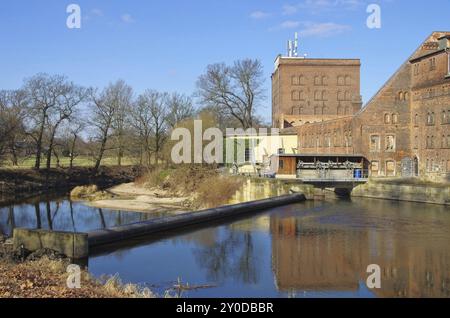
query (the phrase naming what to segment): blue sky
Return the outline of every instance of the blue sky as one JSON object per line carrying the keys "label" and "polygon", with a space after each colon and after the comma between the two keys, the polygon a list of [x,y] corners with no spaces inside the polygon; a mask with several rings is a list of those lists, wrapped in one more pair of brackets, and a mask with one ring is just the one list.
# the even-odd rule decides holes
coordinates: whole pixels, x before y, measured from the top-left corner
{"label": "blue sky", "polygon": [[[25,77],[41,72],[65,74],[80,85],[102,87],[121,77],[136,89],[137,94],[147,88],[191,94],[195,89],[196,78],[204,71],[207,64],[218,62],[230,63],[235,60],[248,57],[261,59],[264,67],[268,99],[259,112],[265,119],[270,120],[270,78],[275,57],[280,53],[285,53],[286,41],[292,37],[295,31],[300,32],[300,53],[307,53],[309,57],[328,58],[360,58],[362,62],[361,77],[361,91],[365,102],[369,99],[420,43],[427,36],[434,30],[450,30],[450,0],[413,1],[401,0],[299,0],[287,1],[265,0],[108,0],[69,1],[57,0],[0,0],[0,88],[10,89],[19,87]],[[82,29],[67,29],[66,24],[66,7],[72,3],[80,5],[82,12]],[[369,29],[366,25],[366,9],[369,3],[380,4],[382,23],[381,29]]]}

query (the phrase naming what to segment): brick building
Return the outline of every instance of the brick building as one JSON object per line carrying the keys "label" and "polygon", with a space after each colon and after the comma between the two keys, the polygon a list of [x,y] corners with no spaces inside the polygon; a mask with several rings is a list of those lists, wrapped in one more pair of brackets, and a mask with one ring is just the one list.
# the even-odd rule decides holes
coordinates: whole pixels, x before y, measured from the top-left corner
{"label": "brick building", "polygon": [[[298,153],[357,154],[363,155],[371,162],[370,169],[371,176],[409,176],[414,175],[434,179],[448,178],[450,171],[450,48],[450,32],[433,32],[381,88],[375,95],[360,111],[354,103],[353,110],[355,114],[346,116],[338,113],[337,108],[332,108],[334,114],[329,114],[329,118],[303,123],[297,127],[299,144]],[[274,123],[284,116],[279,112],[293,106],[285,100],[278,100],[279,96],[274,95],[273,107]],[[274,93],[280,93],[278,78],[273,76]],[[359,93],[359,78],[351,80],[358,83]],[[352,92],[356,96],[356,86]],[[285,119],[291,117],[284,115]]]}
{"label": "brick building", "polygon": [[275,62],[275,70],[272,76],[272,109],[273,127],[280,128],[286,128],[308,123],[318,122],[350,115],[359,111],[361,107],[360,86],[360,60],[356,59],[309,59],[297,57],[286,57],[278,56]]}

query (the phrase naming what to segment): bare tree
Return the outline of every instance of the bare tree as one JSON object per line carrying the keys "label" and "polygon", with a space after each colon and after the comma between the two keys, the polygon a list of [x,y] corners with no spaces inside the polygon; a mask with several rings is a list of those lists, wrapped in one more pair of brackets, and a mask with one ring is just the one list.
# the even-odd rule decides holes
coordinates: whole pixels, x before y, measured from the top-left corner
{"label": "bare tree", "polygon": [[91,124],[94,128],[95,132],[95,139],[100,143],[96,158],[95,170],[96,172],[99,168],[105,152],[107,149],[107,143],[111,136],[113,136],[116,117],[116,115],[120,112],[121,104],[124,100],[124,96],[128,94],[129,88],[124,82],[119,80],[115,83],[111,84],[100,93],[95,90],[90,90],[90,96],[92,112],[92,117]]}
{"label": "bare tree", "polygon": [[128,121],[127,119],[129,115],[133,98],[133,91],[131,87],[126,84],[123,80],[119,80],[116,83],[117,96],[116,94],[117,102],[117,107],[112,125],[114,132],[115,145],[117,148],[117,164],[121,166],[127,142],[126,141],[127,128],[126,125]]}
{"label": "bare tree", "polygon": [[259,102],[264,98],[263,89],[263,73],[262,66],[259,60],[245,59],[234,62],[233,66],[228,66],[224,64],[214,64],[207,67],[206,73],[200,76],[197,85],[198,90],[197,94],[204,106],[211,107],[217,107],[219,110],[229,114],[238,120],[244,129],[253,127],[255,109]]}
{"label": "bare tree", "polygon": [[17,150],[18,142],[25,137],[25,129],[24,122],[28,101],[26,94],[23,90],[13,90],[9,91],[0,91],[0,159],[9,151],[13,165],[18,165],[18,157]]}
{"label": "bare tree", "polygon": [[173,128],[180,122],[184,120],[193,116],[194,114],[194,110],[192,98],[188,96],[181,94],[177,93],[173,93],[168,96],[167,100],[168,114],[167,122],[170,127]]}
{"label": "bare tree", "polygon": [[151,165],[151,140],[153,129],[153,120],[151,114],[151,104],[148,98],[146,98],[142,95],[140,95],[134,104],[133,102],[130,117],[130,125],[135,132],[138,139],[138,143],[140,147],[140,151],[141,165],[144,160],[144,154],[147,165]]}
{"label": "bare tree", "polygon": [[51,126],[56,129],[49,134],[50,138],[56,132],[58,120],[53,117],[58,117],[63,121],[69,114],[71,106],[74,102],[79,103],[78,97],[70,96],[75,87],[73,83],[68,82],[66,77],[61,75],[49,75],[44,73],[40,73],[25,81],[25,88],[30,99],[29,116],[31,130],[30,134],[34,140],[36,145],[36,151],[35,168],[40,170],[41,164],[41,158],[43,150],[43,140],[47,127]]}
{"label": "bare tree", "polygon": [[76,110],[76,108],[86,97],[86,89],[76,86],[72,83],[67,82],[62,89],[60,98],[57,99],[53,111],[48,114],[47,119],[47,124],[49,133],[49,137],[47,153],[47,157],[46,168],[50,170],[51,164],[52,153],[54,153],[54,143],[56,134],[59,127],[63,122],[72,118],[72,116]]}
{"label": "bare tree", "polygon": [[152,148],[155,154],[155,161],[158,165],[161,150],[166,139],[167,135],[167,120],[168,116],[167,97],[167,93],[162,93],[152,90],[146,90],[140,97],[141,102],[145,103],[148,110],[150,114],[150,123],[152,138],[153,139]]}

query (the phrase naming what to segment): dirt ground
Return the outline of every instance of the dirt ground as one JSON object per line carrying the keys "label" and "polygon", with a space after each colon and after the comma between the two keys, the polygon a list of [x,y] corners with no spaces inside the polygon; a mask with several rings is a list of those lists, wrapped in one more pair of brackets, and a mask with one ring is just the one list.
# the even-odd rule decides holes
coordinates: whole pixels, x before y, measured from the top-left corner
{"label": "dirt ground", "polygon": [[134,183],[125,183],[106,190],[113,195],[113,198],[104,199],[91,201],[87,203],[88,205],[99,208],[105,208],[117,210],[121,210],[152,213],[153,212],[166,212],[181,213],[189,209],[191,197],[176,197],[172,196],[166,191],[156,188],[149,189],[144,187],[139,186]]}

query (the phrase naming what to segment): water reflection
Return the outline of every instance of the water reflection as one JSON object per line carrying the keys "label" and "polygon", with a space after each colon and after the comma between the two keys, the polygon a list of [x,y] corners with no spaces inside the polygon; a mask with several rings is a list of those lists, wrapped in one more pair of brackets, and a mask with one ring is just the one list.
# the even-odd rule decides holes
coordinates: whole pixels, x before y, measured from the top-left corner
{"label": "water reflection", "polygon": [[155,213],[149,214],[107,210],[90,207],[80,202],[73,202],[64,197],[59,199],[47,198],[37,198],[31,199],[21,204],[4,207],[0,207],[0,234],[11,236],[14,228],[18,227],[38,229],[44,229],[62,231],[84,232],[92,230],[112,227],[147,220],[165,215]]}
{"label": "water reflection", "polygon": [[[372,200],[361,200],[353,202],[311,202],[274,209],[253,218],[216,226],[171,238],[127,248],[127,255],[118,260],[115,253],[94,257],[90,261],[90,269],[95,275],[119,273],[124,280],[139,283],[156,283],[162,291],[179,277],[191,284],[214,284],[215,288],[192,291],[186,296],[201,297],[223,296],[228,297],[275,297],[279,296],[322,297],[450,297],[450,214],[445,207],[429,205]],[[382,270],[382,289],[369,291],[365,285],[367,276],[366,269],[369,264],[379,264]]]}
{"label": "water reflection", "polygon": [[[136,240],[117,247],[115,252],[102,251],[102,255],[92,256],[89,261],[89,270],[95,275],[119,273],[123,281],[153,285],[161,293],[169,287],[179,278],[192,285],[213,285],[217,287],[192,291],[183,296],[204,297],[329,297],[450,297],[450,211],[444,206],[364,199],[352,201],[308,202],[269,210],[246,219],[212,225],[208,228],[188,230],[158,239]],[[15,227],[22,227],[72,231],[86,231],[142,221],[163,215],[124,212],[93,208],[63,199],[34,200],[18,205],[0,208],[0,232],[10,235]],[[369,264],[379,264],[382,270],[382,289],[369,291],[365,285],[367,276],[366,269]]]}

